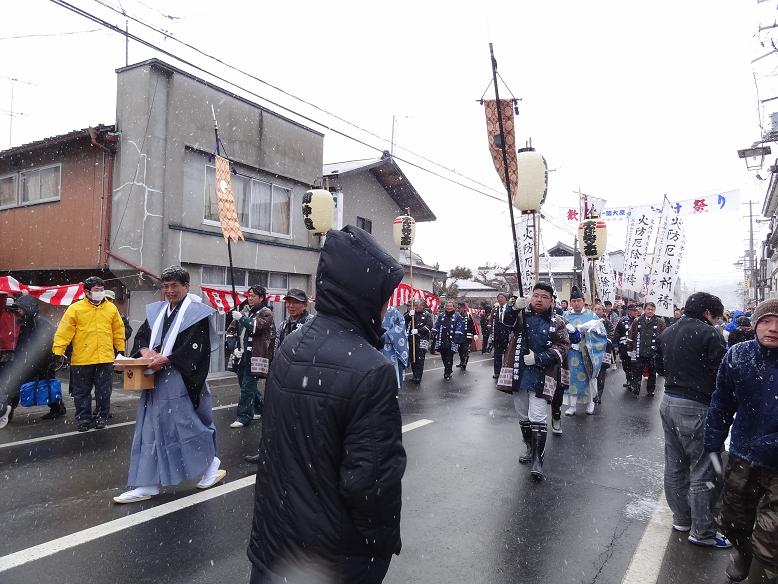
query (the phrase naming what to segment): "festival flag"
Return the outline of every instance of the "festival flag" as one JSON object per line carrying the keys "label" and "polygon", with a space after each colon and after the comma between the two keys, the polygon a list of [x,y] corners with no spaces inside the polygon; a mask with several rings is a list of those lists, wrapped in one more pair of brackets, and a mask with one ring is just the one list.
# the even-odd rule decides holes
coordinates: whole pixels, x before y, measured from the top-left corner
{"label": "festival flag", "polygon": [[517,152],[515,136],[515,126],[513,104],[512,100],[500,100],[500,107],[502,116],[505,145],[508,163],[509,183],[505,176],[505,168],[503,158],[503,151],[499,144],[500,138],[497,104],[496,100],[484,100],[489,148],[495,168],[506,189],[510,186],[510,191],[514,196],[518,189],[518,175]]}
{"label": "festival flag", "polygon": [[665,205],[661,216],[654,253],[652,267],[647,287],[646,302],[653,302],[656,306],[656,314],[660,316],[672,317],[674,309],[673,293],[677,280],[686,239],[681,217],[675,213],[668,200]]}
{"label": "festival flag", "polygon": [[[705,216],[725,212],[738,211],[740,206],[740,190],[732,190],[669,203],[671,208],[677,215]],[[661,215],[663,203],[647,205],[618,207],[606,207],[600,210],[600,217],[615,221],[628,220],[637,213],[647,213],[654,216]],[[558,209],[557,218],[570,224],[579,223],[584,218],[582,208],[563,207]],[[591,196],[588,201],[592,201]]]}
{"label": "festival flag", "polygon": [[625,262],[622,283],[622,289],[638,292],[642,290],[644,277],[647,271],[647,265],[646,260],[654,222],[654,213],[639,211],[630,217],[628,226],[627,243],[625,254]]}
{"label": "festival flag", "polygon": [[215,176],[216,190],[218,205],[219,219],[224,238],[228,240],[236,241],[244,239],[240,226],[235,205],[231,182],[231,173],[229,161],[219,155],[215,155]]}

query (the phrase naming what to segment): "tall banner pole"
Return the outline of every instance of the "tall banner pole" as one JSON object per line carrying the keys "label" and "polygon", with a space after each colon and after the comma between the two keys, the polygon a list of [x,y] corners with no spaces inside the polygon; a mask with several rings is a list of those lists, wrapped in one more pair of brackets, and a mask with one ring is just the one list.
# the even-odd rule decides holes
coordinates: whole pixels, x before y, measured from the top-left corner
{"label": "tall banner pole", "polygon": [[[411,286],[411,293],[410,297],[411,301],[411,309],[412,313],[411,318],[411,327],[413,331],[416,327],[415,322],[415,291],[413,273],[413,260],[412,243],[409,247],[409,266]],[[414,338],[414,342],[411,343],[412,361],[414,364],[416,360],[416,354],[415,347],[416,343]],[[406,214],[410,217],[410,208],[406,208]]]}
{"label": "tall banner pole", "polygon": [[[217,196],[219,203],[220,224],[227,243],[229,272],[234,309],[236,311],[239,305],[234,276],[234,271],[231,244],[232,239],[243,239],[239,224],[232,194],[231,183],[229,172],[229,163],[227,160],[226,177],[220,179],[218,170],[215,177]],[[217,169],[221,169],[224,174],[224,165],[221,159],[221,142],[219,136],[219,131],[214,106],[211,105],[214,129]]]}
{"label": "tall banner pole", "polygon": [[500,134],[501,142],[499,146],[502,152],[502,156],[506,180],[505,182],[508,198],[509,214],[510,218],[514,252],[514,256],[517,273],[518,288],[520,297],[524,297],[523,282],[522,284],[520,261],[519,250],[515,224],[513,202],[513,195],[510,183],[510,176],[502,114],[500,103],[497,74],[497,64],[493,49],[493,44],[489,43],[491,61],[495,94],[498,124]]}

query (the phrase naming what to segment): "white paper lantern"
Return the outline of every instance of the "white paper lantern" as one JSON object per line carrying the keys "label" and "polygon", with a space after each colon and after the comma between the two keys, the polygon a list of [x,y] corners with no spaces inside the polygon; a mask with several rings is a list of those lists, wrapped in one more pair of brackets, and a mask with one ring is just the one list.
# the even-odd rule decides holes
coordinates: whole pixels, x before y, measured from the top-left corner
{"label": "white paper lantern", "polygon": [[411,248],[415,239],[415,234],[416,222],[414,218],[409,215],[397,216],[394,220],[393,229],[394,240],[395,244],[399,246],[401,250],[406,250]]}
{"label": "white paper lantern", "polygon": [[607,237],[607,228],[604,220],[597,218],[595,219],[587,219],[580,223],[578,233],[579,245],[583,256],[589,259],[595,259],[601,257],[606,253]]}
{"label": "white paper lantern", "polygon": [[313,232],[313,235],[324,235],[332,228],[334,208],[334,200],[332,194],[327,189],[314,189],[306,192],[302,199],[302,212],[306,229]]}
{"label": "white paper lantern", "polygon": [[548,184],[548,176],[547,163],[542,155],[530,147],[518,150],[517,157],[518,184],[512,200],[514,207],[523,211],[536,211],[540,209],[546,197]]}

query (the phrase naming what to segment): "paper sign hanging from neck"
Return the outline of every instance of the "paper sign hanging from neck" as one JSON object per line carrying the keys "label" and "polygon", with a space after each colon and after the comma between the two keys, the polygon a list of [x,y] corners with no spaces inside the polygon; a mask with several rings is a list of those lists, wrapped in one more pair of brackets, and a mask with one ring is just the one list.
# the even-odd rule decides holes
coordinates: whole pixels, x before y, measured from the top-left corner
{"label": "paper sign hanging from neck", "polygon": [[237,215],[233,193],[232,189],[230,165],[228,160],[216,154],[215,159],[215,184],[218,206],[219,218],[224,239],[230,241],[244,240]]}

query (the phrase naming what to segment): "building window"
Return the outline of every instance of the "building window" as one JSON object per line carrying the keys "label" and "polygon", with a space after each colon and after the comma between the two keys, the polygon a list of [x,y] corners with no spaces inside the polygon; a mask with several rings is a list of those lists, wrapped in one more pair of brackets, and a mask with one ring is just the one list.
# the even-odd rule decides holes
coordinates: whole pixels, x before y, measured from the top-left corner
{"label": "building window", "polygon": [[[232,175],[232,186],[239,223],[243,229],[256,232],[287,236],[291,235],[291,190],[287,188],[262,180],[241,175]],[[204,219],[219,223],[218,204],[215,188],[215,166],[205,165],[205,198]]]}
{"label": "building window", "polygon": [[25,171],[20,173],[21,199],[21,204],[35,203],[45,201],[58,200],[60,197],[60,165],[53,166]]}
{"label": "building window", "polygon": [[0,208],[13,206],[17,205],[17,178],[15,174],[13,175],[7,176],[0,178]]}
{"label": "building window", "polygon": [[357,227],[361,228],[369,233],[372,233],[372,221],[358,216],[356,221]]}

